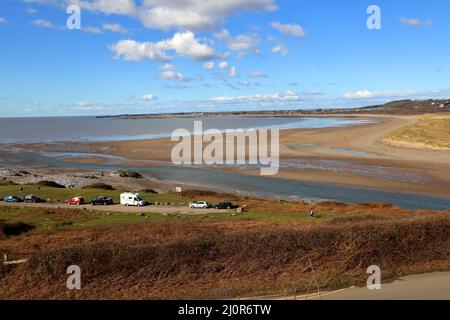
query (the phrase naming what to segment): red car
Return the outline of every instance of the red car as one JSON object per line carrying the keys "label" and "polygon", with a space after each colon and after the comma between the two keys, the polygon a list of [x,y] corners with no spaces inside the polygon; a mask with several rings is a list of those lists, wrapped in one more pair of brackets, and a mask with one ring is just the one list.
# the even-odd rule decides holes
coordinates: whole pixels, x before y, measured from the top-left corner
{"label": "red car", "polygon": [[66,203],[70,205],[81,205],[85,203],[84,198],[80,197],[76,197],[66,200]]}

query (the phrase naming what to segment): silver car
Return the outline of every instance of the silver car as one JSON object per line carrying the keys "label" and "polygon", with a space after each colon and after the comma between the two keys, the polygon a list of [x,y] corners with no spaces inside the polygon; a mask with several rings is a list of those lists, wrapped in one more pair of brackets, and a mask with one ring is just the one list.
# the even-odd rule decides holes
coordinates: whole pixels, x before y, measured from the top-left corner
{"label": "silver car", "polygon": [[189,204],[189,207],[192,208],[204,209],[212,207],[211,206],[211,204],[209,202],[205,201],[197,201]]}

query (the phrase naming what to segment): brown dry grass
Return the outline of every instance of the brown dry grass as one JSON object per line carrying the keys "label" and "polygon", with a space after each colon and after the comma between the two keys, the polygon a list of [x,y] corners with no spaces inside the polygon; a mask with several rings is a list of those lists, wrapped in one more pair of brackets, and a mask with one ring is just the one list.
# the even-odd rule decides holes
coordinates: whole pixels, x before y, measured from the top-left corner
{"label": "brown dry grass", "polygon": [[[43,299],[66,298],[89,299],[131,299],[222,298],[221,293],[228,292],[230,297],[250,296],[284,292],[290,294],[297,292],[305,292],[313,276],[308,259],[312,261],[321,289],[331,289],[364,284],[367,276],[364,272],[369,265],[375,264],[381,266],[384,280],[404,274],[450,269],[450,220],[448,214],[406,214],[349,216],[322,223],[212,222],[155,223],[142,225],[106,227],[81,230],[68,230],[45,234],[34,233],[0,241],[0,251],[9,253],[12,259],[30,257],[29,263],[0,272],[0,299]],[[82,269],[83,289],[77,292],[70,292],[65,288],[67,267],[73,264],[79,265]]]}
{"label": "brown dry grass", "polygon": [[439,113],[441,114],[424,115],[419,123],[401,128],[391,133],[384,138],[384,142],[391,145],[419,149],[439,150],[450,151],[450,113]]}

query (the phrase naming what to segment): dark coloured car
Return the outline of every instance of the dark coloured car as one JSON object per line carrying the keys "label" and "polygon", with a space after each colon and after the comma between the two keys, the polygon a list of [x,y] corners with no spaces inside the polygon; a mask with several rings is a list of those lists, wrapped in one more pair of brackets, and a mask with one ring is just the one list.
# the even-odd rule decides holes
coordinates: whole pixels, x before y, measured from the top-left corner
{"label": "dark coloured car", "polygon": [[16,203],[23,202],[23,199],[19,198],[21,197],[13,196],[8,196],[3,199],[4,202],[12,203]]}
{"label": "dark coloured car", "polygon": [[91,203],[93,205],[113,205],[113,201],[112,198],[103,196],[101,196],[92,200]]}
{"label": "dark coloured car", "polygon": [[233,204],[230,202],[224,201],[226,202],[221,202],[215,205],[214,207],[217,209],[229,209],[233,208]]}
{"label": "dark coloured car", "polygon": [[27,203],[39,203],[44,202],[43,199],[40,198],[34,195],[29,195],[25,197],[24,200]]}

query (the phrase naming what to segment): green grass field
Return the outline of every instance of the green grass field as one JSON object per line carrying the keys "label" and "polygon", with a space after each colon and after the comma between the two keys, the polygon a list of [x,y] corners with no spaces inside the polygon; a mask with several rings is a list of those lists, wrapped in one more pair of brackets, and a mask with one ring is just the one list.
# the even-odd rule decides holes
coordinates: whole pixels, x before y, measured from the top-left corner
{"label": "green grass field", "polygon": [[78,209],[74,208],[63,209],[35,208],[9,207],[2,206],[0,201],[0,220],[4,220],[8,222],[21,222],[31,224],[36,227],[37,231],[51,231],[63,229],[86,228],[117,224],[136,224],[160,222],[166,222],[209,221],[213,222],[228,221],[263,221],[276,223],[279,222],[317,222],[326,221],[341,216],[338,214],[324,214],[311,218],[304,215],[288,214],[279,214],[255,212],[246,212],[242,214],[222,213],[214,213],[199,215],[191,215],[173,214],[165,215],[158,213],[147,213],[144,215]]}
{"label": "green grass field", "polygon": [[[272,213],[257,211],[238,214],[234,211],[192,215],[186,214],[177,214],[145,213],[145,215],[126,213],[89,210],[81,208],[31,208],[9,207],[2,206],[2,201],[0,201],[0,219],[9,222],[21,222],[34,225],[38,231],[46,231],[77,228],[89,228],[99,226],[117,224],[131,224],[140,223],[186,221],[263,221],[276,223],[281,222],[317,222],[329,220],[345,214],[332,214],[322,213],[313,218],[303,214],[285,213]],[[115,202],[119,202],[120,190],[76,189],[70,189],[46,187],[35,185],[11,185],[1,179],[0,190],[0,199],[9,195],[15,195],[21,197],[32,194],[54,202],[64,204],[65,200],[77,196],[82,196],[88,201],[98,196],[111,196]],[[176,195],[168,194],[142,193],[143,197],[151,203],[186,203],[193,199],[179,199]],[[151,205],[147,208],[151,212]]]}
{"label": "green grass field", "polygon": [[[33,194],[43,199],[49,200],[52,202],[64,202],[68,199],[77,196],[84,197],[85,201],[89,201],[99,196],[107,196],[112,198],[115,202],[119,202],[120,193],[125,192],[122,190],[113,190],[87,189],[70,189],[46,187],[35,185],[10,185],[6,180],[0,180],[0,199],[3,199],[5,196],[14,195],[24,198],[26,195]],[[177,204],[184,201],[179,199],[176,195],[166,194],[145,193],[141,193],[146,200],[152,203],[155,202],[172,202]],[[21,192],[21,187],[24,190]]]}

